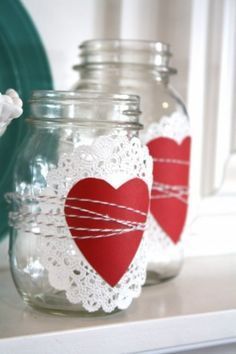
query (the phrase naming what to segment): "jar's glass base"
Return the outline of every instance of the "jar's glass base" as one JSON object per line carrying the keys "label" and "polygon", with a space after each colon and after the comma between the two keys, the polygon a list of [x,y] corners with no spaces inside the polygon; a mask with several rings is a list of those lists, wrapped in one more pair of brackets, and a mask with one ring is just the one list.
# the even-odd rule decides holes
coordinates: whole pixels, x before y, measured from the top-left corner
{"label": "jar's glass base", "polygon": [[152,271],[147,271],[146,280],[144,286],[150,286],[160,284],[162,282],[167,281],[177,276],[178,274],[178,273],[173,275],[167,276],[169,277],[165,276],[163,277],[162,275]]}
{"label": "jar's glass base", "polygon": [[[121,312],[122,310],[116,307],[113,311],[107,312],[100,307],[99,310],[94,311],[90,311],[85,308],[81,303],[73,304],[67,299],[65,291],[56,289],[51,286],[48,281],[48,277],[46,272],[44,271],[38,274],[38,277],[34,279],[33,277],[24,271],[14,268],[11,262],[11,268],[12,278],[19,294],[22,298],[25,304],[41,312],[48,313],[55,315],[67,316],[86,317],[90,317],[105,316],[110,315]],[[91,302],[91,309],[93,310],[97,304]]]}
{"label": "jar's glass base", "polygon": [[183,263],[182,259],[180,261],[164,266],[160,264],[156,264],[152,263],[148,265],[146,279],[144,286],[152,286],[171,279],[177,276],[181,270]]}
{"label": "jar's glass base", "polygon": [[101,309],[97,311],[91,312],[86,311],[80,304],[72,304],[68,305],[63,301],[58,302],[58,298],[54,298],[43,294],[39,294],[29,297],[27,294],[21,293],[24,303],[29,306],[38,311],[45,313],[59,316],[70,317],[74,316],[77,317],[97,317],[106,316],[114,314],[121,312],[120,308],[108,313],[102,310]]}

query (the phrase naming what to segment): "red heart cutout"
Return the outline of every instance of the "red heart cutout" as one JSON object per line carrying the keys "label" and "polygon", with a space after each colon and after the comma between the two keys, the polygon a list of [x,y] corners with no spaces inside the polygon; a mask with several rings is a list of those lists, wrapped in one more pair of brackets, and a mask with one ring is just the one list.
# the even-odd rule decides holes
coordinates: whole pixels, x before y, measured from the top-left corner
{"label": "red heart cutout", "polygon": [[[189,182],[189,171],[190,149],[191,140],[189,136],[183,140],[181,144],[179,144],[174,140],[162,137],[154,139],[147,144],[150,153],[154,160],[154,166],[153,175],[155,188],[152,189],[151,206],[151,212],[162,229],[167,233],[174,243],[178,243],[186,220],[188,194],[177,194],[175,187],[185,186],[185,190],[187,191]],[[182,160],[186,163],[181,163]]]}
{"label": "red heart cutout", "polygon": [[[105,281],[111,286],[115,286],[126,272],[134,257],[139,247],[143,234],[144,230],[132,230],[127,232],[127,226],[117,221],[117,219],[122,220],[141,223],[145,223],[146,221],[149,204],[149,195],[147,186],[143,180],[136,178],[128,181],[116,189],[104,180],[95,178],[86,178],[76,183],[70,190],[66,198],[64,210],[67,223],[71,234],[74,238],[76,244],[87,260],[90,264]],[[121,233],[111,237],[98,237],[113,233],[113,231],[104,231],[104,229],[120,229]],[[141,214],[133,211],[133,209],[143,212]],[[104,221],[104,217],[109,219]],[[84,228],[87,230],[80,230]]]}

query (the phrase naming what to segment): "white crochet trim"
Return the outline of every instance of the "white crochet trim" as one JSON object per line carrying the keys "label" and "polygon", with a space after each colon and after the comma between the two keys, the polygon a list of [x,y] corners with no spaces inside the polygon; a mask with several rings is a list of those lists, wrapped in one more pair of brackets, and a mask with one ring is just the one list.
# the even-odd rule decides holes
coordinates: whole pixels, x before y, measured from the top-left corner
{"label": "white crochet trim", "polygon": [[[64,215],[64,203],[63,199],[74,184],[80,180],[89,177],[93,177],[103,179],[116,188],[132,178],[138,177],[146,183],[150,192],[152,183],[152,160],[149,155],[147,147],[143,146],[138,138],[134,137],[130,140],[125,136],[116,136],[110,135],[97,138],[91,145],[81,145],[72,152],[61,155],[58,162],[58,166],[49,171],[47,177],[47,186],[43,191],[44,198],[48,199],[47,204],[39,199],[38,210],[43,210],[43,214],[38,215],[34,233],[38,233],[37,244],[40,261],[47,270],[50,285],[57,290],[64,290],[68,301],[73,304],[81,304],[86,311],[93,312],[101,309],[106,312],[113,312],[116,308],[123,309],[128,307],[134,298],[139,296],[145,280],[147,261],[147,247],[145,234],[134,258],[127,271],[117,284],[113,287],[106,283],[87,261],[71,237]],[[49,234],[57,237],[43,237]],[[47,212],[55,215],[45,216]],[[53,203],[49,203],[52,196]],[[22,210],[23,213],[28,211]]]}
{"label": "white crochet trim", "polygon": [[[155,271],[161,275],[168,272],[168,268],[170,269],[174,264],[178,264],[181,260],[182,254],[182,248],[180,240],[176,245],[164,231],[152,215],[151,214],[148,229],[148,242],[149,246],[148,257],[148,270]],[[143,141],[147,144],[152,140],[161,137],[165,137],[175,140],[179,145],[186,137],[190,136],[190,126],[187,116],[180,112],[175,112],[169,116],[163,116],[158,123],[155,122],[150,124],[147,128],[143,137]],[[181,161],[172,161],[175,163],[187,164],[187,162]]]}
{"label": "white crochet trim", "polygon": [[188,119],[183,113],[177,111],[173,113],[169,116],[163,116],[159,122],[152,123],[147,127],[142,139],[146,144],[152,140],[161,137],[166,137],[175,140],[179,145],[186,137],[191,135],[190,126]]}
{"label": "white crochet trim", "polygon": [[147,270],[155,272],[161,277],[172,273],[173,268],[178,267],[181,262],[183,254],[182,246],[182,242],[180,241],[176,244],[171,240],[169,236],[165,233],[156,221],[154,217],[150,213],[149,217],[148,228],[148,238],[147,236],[148,244],[148,265]]}

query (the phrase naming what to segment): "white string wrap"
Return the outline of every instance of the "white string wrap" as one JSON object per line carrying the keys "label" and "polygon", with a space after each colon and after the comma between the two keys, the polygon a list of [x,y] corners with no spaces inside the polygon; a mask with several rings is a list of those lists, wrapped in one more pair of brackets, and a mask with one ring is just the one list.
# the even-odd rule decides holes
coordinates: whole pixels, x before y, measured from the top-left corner
{"label": "white string wrap", "polygon": [[[154,182],[153,184],[151,198],[153,200],[160,199],[164,199],[175,198],[184,203],[187,204],[188,191],[188,187],[179,185],[171,185]],[[161,195],[157,195],[152,192],[159,192],[163,193]]]}
{"label": "white string wrap", "polygon": [[153,162],[160,163],[165,163],[169,164],[170,163],[174,164],[187,165],[187,166],[191,163],[187,160],[175,159],[167,158],[153,158]]}
{"label": "white string wrap", "polygon": [[[151,198],[152,200],[163,199],[175,198],[184,203],[184,204],[188,204],[187,200],[189,192],[188,191],[188,186],[182,185],[173,185],[162,183],[155,181],[153,182]],[[159,163],[174,164],[186,166],[189,166],[189,161],[187,160],[176,159],[164,158],[153,158],[154,163]],[[162,194],[157,194],[154,192],[158,192]]]}
{"label": "white string wrap", "polygon": [[[71,198],[67,197],[56,198],[53,196],[38,196],[37,199],[44,203],[48,208],[48,205],[63,205],[73,210],[89,214],[90,215],[82,215],[70,214],[62,212],[43,212],[43,210],[35,212],[30,211],[20,212],[16,211],[9,214],[9,218],[12,226],[15,228],[22,228],[22,222],[24,220],[25,232],[39,234],[39,231],[33,231],[32,227],[27,228],[30,224],[34,224],[33,229],[41,225],[49,227],[55,224],[46,222],[47,218],[58,216],[62,218],[62,225],[57,225],[57,229],[64,229],[65,227],[71,231],[86,231],[91,233],[96,232],[100,232],[103,234],[97,235],[90,234],[83,236],[69,236],[70,238],[83,240],[88,239],[95,239],[112,237],[135,231],[145,231],[147,227],[147,222],[139,222],[115,218],[107,214],[103,214],[89,209],[71,205],[67,203],[64,204],[64,201],[69,202],[69,201],[84,202],[109,206],[109,207],[123,209],[146,218],[147,214],[146,213],[127,206],[97,200],[82,198]],[[103,228],[81,227],[71,227],[65,224],[64,221],[66,217],[81,219],[86,219],[96,221],[114,222],[123,226],[119,228]],[[7,198],[15,199],[18,203],[27,201],[35,202],[35,206],[37,206],[37,200],[33,200],[32,197],[25,197],[23,198],[19,195],[12,193],[8,193]],[[64,238],[67,236],[63,236],[51,234],[43,234],[42,237],[51,237]],[[44,221],[37,220],[37,216],[45,217]]]}

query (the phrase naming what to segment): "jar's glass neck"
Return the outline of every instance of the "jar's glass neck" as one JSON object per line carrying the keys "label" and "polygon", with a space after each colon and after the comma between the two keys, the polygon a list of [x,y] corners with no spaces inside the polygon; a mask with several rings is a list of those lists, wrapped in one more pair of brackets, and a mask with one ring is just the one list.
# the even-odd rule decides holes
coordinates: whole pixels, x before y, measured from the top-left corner
{"label": "jar's glass neck", "polygon": [[134,77],[138,77],[142,72],[146,74],[151,73],[154,78],[158,80],[168,81],[169,75],[174,74],[178,71],[170,66],[170,59],[172,55],[168,44],[163,42],[157,42],[141,40],[103,39],[97,39],[95,40],[85,41],[80,46],[79,65],[74,67],[77,69],[85,68],[90,72],[95,68],[99,69],[99,67],[108,70],[113,68],[126,75],[130,71]]}
{"label": "jar's glass neck", "polygon": [[60,124],[74,124],[82,126],[100,125],[103,126],[112,126],[119,125],[124,127],[131,126],[138,129],[140,128],[139,119],[140,112],[139,107],[139,97],[134,95],[118,94],[112,94],[83,91],[78,92],[68,91],[35,91],[32,96],[30,103],[31,113],[30,118],[30,122],[40,122]]}
{"label": "jar's glass neck", "polygon": [[169,60],[171,56],[170,46],[166,43],[162,42],[156,42],[141,40],[127,40],[117,39],[101,40],[97,39],[83,42],[80,46],[80,63],[84,65],[94,63],[125,63],[147,65],[153,65],[163,67],[169,67]]}
{"label": "jar's glass neck", "polygon": [[170,73],[168,70],[159,70],[158,67],[152,66],[135,65],[127,64],[121,64],[105,63],[101,64],[78,65],[73,68],[78,72],[80,80],[83,80],[88,82],[98,82],[99,79],[102,86],[106,81],[114,83],[115,80],[121,84],[127,85],[127,82],[134,81],[141,81],[141,79],[144,84],[146,80],[156,81],[166,85],[169,83]]}

